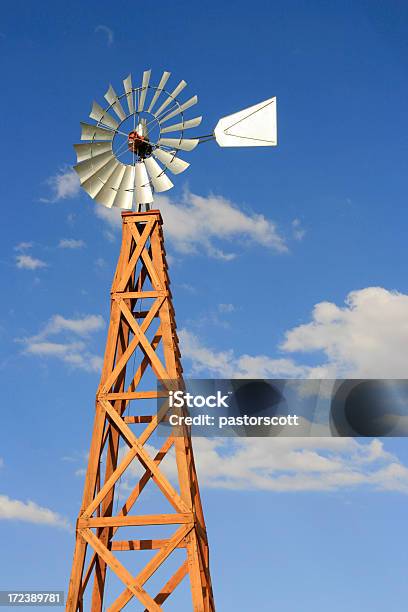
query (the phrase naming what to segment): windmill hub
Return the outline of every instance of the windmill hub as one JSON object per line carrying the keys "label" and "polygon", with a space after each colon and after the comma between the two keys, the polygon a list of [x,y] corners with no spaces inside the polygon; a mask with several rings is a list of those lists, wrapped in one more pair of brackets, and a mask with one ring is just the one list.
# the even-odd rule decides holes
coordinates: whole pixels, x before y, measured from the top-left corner
{"label": "windmill hub", "polygon": [[141,158],[145,158],[151,154],[153,149],[148,140],[143,134],[136,130],[132,130],[128,136],[128,149],[133,153],[138,154]]}

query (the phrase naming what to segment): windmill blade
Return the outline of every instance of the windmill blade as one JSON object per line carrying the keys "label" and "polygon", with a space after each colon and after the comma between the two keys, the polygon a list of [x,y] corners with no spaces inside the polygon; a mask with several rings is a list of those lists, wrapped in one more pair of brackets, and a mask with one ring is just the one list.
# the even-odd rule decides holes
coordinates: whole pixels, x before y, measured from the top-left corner
{"label": "windmill blade", "polygon": [[96,121],[103,124],[108,127],[115,130],[118,127],[119,123],[101,107],[98,103],[94,101],[93,103],[91,112],[89,116]]}
{"label": "windmill blade", "polygon": [[246,146],[277,146],[277,116],[276,112],[277,106],[276,96],[260,103],[233,114],[220,119],[214,131],[214,135],[217,142],[221,147]]}
{"label": "windmill blade", "polygon": [[[202,116],[189,120],[185,121],[165,127],[161,129],[161,133],[167,133],[175,131],[182,131],[196,127],[201,124],[202,120]],[[161,121],[159,121],[159,125],[161,125]]]}
{"label": "windmill blade", "polygon": [[116,159],[111,151],[108,151],[90,159],[84,161],[74,166],[74,169],[78,174],[80,178],[81,184],[89,178],[105,165],[109,161],[112,159]]}
{"label": "windmill blade", "polygon": [[151,113],[155,103],[160,95],[171,74],[170,72],[164,71],[151,102],[147,111],[149,113]]}
{"label": "windmill blade", "polygon": [[81,123],[81,140],[91,140],[112,141],[115,135],[115,132],[110,130],[99,127],[82,122]]}
{"label": "windmill blade", "polygon": [[112,146],[111,142],[102,142],[98,143],[96,142],[92,142],[94,143],[75,144],[74,147],[77,157],[77,163],[93,158],[102,153],[112,150]]}
{"label": "windmill blade", "polygon": [[187,84],[183,79],[167,98],[159,108],[153,115],[157,118],[162,112],[170,103],[174,101],[174,97],[175,99],[179,93],[186,87]]}
{"label": "windmill blade", "polygon": [[142,84],[142,88],[140,96],[138,108],[138,112],[142,112],[143,110],[149,83],[151,74],[151,70],[147,70],[149,71],[144,71],[143,76]]}
{"label": "windmill blade", "polygon": [[126,94],[127,102],[130,114],[134,114],[134,104],[133,95],[132,78],[130,73],[127,78],[123,81],[124,89]]}
{"label": "windmill blade", "polygon": [[128,209],[128,210],[132,209],[133,199],[134,186],[135,168],[132,164],[125,167],[125,172],[122,179],[113,202],[113,207],[117,208]]}
{"label": "windmill blade", "polygon": [[126,166],[124,164],[118,163],[109,177],[98,192],[95,198],[97,202],[107,207],[111,208],[116,197],[118,188],[121,182],[126,170]]}
{"label": "windmill blade", "polygon": [[165,172],[155,160],[152,156],[145,159],[145,164],[147,171],[155,192],[162,192],[166,191],[170,189],[174,186],[172,182],[165,173]]}
{"label": "windmill blade", "polygon": [[104,184],[110,177],[117,167],[123,165],[115,159],[117,158],[112,158],[111,160],[87,179],[81,183],[82,188],[84,188],[91,197],[95,198],[102,188],[103,188]]}
{"label": "windmill blade", "polygon": [[[175,175],[184,172],[190,164],[177,156],[179,151],[192,151],[200,142],[199,138],[184,138],[184,130],[195,128],[203,122],[201,116],[184,121],[183,113],[199,101],[195,95],[181,105],[178,100],[178,96],[187,86],[186,81],[181,80],[170,94],[165,88],[171,74],[168,70],[163,72],[157,87],[151,85],[151,70],[144,70],[141,85],[134,89],[131,73],[123,80],[124,94],[119,96],[111,84],[103,97],[109,105],[104,107],[93,101],[90,117],[97,123],[93,125],[86,122],[81,122],[81,141],[87,141],[74,145],[77,161],[74,168],[79,177],[81,185],[87,193],[99,203],[105,206],[131,210],[137,204],[139,211],[154,201],[153,193],[165,192],[174,186],[168,175],[169,171]],[[118,132],[121,123],[137,113],[143,113],[136,123],[134,128],[147,143],[134,151],[132,164],[124,164],[117,155],[127,151],[122,148],[130,143],[124,141],[117,151],[112,150],[117,133],[127,136],[125,132]],[[160,132],[150,143],[145,113],[150,113]],[[155,90],[149,95],[149,89]]]}
{"label": "windmill blade", "polygon": [[161,124],[167,121],[171,118],[183,112],[198,102],[198,96],[194,96],[188,100],[183,104],[160,120]]}
{"label": "windmill blade", "polygon": [[135,164],[135,202],[138,204],[142,204],[149,203],[153,202],[153,194],[150,186],[150,182],[145,165],[146,164],[142,161]]}
{"label": "windmill blade", "polygon": [[109,88],[104,97],[111,106],[113,110],[120,120],[123,121],[126,119],[126,115],[115,91],[110,84]]}
{"label": "windmill blade", "polygon": [[188,168],[190,164],[179,158],[175,157],[174,153],[170,153],[161,149],[156,149],[153,151],[153,155],[162,162],[164,166],[170,170],[174,174],[178,174],[184,171]]}
{"label": "windmill blade", "polygon": [[199,143],[199,139],[188,139],[166,138],[160,138],[157,144],[161,146],[162,145],[167,146],[171,148],[180,150],[189,151],[193,150]]}

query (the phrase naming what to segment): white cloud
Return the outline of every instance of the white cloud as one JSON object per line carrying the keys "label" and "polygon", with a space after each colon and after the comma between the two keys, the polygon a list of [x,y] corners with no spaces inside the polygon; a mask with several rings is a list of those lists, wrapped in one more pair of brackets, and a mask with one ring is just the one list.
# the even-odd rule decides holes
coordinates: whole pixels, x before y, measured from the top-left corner
{"label": "white cloud", "polygon": [[296,241],[302,241],[306,233],[306,230],[302,227],[301,223],[301,219],[295,218],[292,222],[292,230],[293,236]]}
{"label": "white cloud", "polygon": [[103,233],[108,242],[112,243],[116,241],[116,235],[111,231],[107,229]]}
{"label": "white cloud", "polygon": [[19,500],[12,499],[4,495],[0,495],[0,520],[17,520],[35,524],[41,524],[66,529],[70,529],[70,525],[67,519],[55,512],[47,508],[38,505],[32,501],[23,502]]}
{"label": "white cloud", "polygon": [[85,243],[83,240],[69,239],[61,239],[59,242],[58,247],[64,249],[79,249],[85,247]]}
{"label": "white cloud", "polygon": [[[340,377],[365,378],[405,378],[408,370],[408,295],[378,287],[372,287],[349,293],[342,307],[330,302],[319,302],[313,309],[311,322],[292,328],[285,333],[285,339],[279,348],[286,355],[276,358],[266,355],[238,355],[232,350],[215,350],[203,344],[196,335],[185,329],[179,332],[184,357],[191,360],[193,373],[207,372],[214,376],[261,378],[265,377],[330,378]],[[313,366],[302,363],[301,354],[316,355],[317,364]],[[297,358],[289,357],[288,353],[298,353]]]}
{"label": "white cloud", "polygon": [[378,287],[371,287],[350,292],[346,298],[344,306],[338,306],[331,302],[321,302],[315,305],[310,322],[296,327],[286,332],[281,348],[286,352],[311,353],[315,352],[324,354],[326,359],[320,366],[323,378],[332,376],[360,378],[405,378],[408,368],[408,295]]}
{"label": "white cloud", "polygon": [[258,438],[255,445],[253,439],[210,439],[198,438],[193,440],[199,473],[204,485],[215,488],[241,489],[246,490],[256,489],[279,492],[300,491],[333,491],[345,489],[365,488],[378,491],[397,491],[408,495],[408,470],[396,457],[384,450],[383,443],[377,439],[367,443],[348,438]]}
{"label": "white cloud", "polygon": [[25,241],[18,243],[14,248],[15,251],[24,251],[29,249],[33,247],[33,243],[31,242],[23,242]]}
{"label": "white cloud", "polygon": [[40,259],[27,255],[22,254],[16,256],[16,267],[20,269],[35,270],[47,267],[47,263]]}
{"label": "white cloud", "polygon": [[218,309],[220,313],[231,313],[235,311],[235,308],[233,304],[229,303],[221,303],[218,305]]}
{"label": "white cloud", "polygon": [[236,355],[233,350],[217,351],[204,345],[196,335],[185,329],[180,329],[179,336],[183,358],[191,360],[192,366],[192,374],[199,374],[206,372],[216,377],[235,378],[266,378],[307,377],[310,369],[304,366],[297,365],[293,360],[284,358],[275,359],[264,355],[250,355],[246,354]]}
{"label": "white cloud", "polygon": [[88,335],[104,328],[105,324],[103,317],[100,315],[87,315],[80,317],[70,319],[57,314],[58,315],[53,315],[43,328],[41,332],[35,336],[32,337],[38,340],[46,338],[52,335],[58,334],[64,331],[72,332],[77,335],[82,336],[88,336]]}
{"label": "white cloud", "polygon": [[[240,240],[240,250],[243,245],[251,243],[282,253],[288,250],[285,240],[279,233],[275,223],[260,214],[243,212],[234,204],[221,196],[211,195],[207,197],[199,196],[186,191],[180,202],[172,201],[169,197],[161,195],[156,196],[156,202],[163,215],[166,229],[166,237],[172,244],[176,251],[185,254],[195,254],[203,251],[209,256],[227,261],[232,260],[237,256],[237,252],[225,252],[219,245],[219,241],[225,241],[235,244]],[[96,214],[114,226],[120,225],[120,211],[112,210],[102,206],[96,206]]]}
{"label": "white cloud", "polygon": [[107,263],[105,259],[101,257],[98,257],[95,261],[94,263],[96,267],[102,270],[107,267]]}
{"label": "white cloud", "polygon": [[[102,358],[92,353],[88,347],[89,336],[103,328],[105,324],[102,315],[89,315],[73,319],[69,319],[59,315],[54,315],[44,326],[42,330],[36,335],[17,340],[24,345],[23,353],[27,355],[58,359],[72,367],[91,372],[99,372],[102,366]],[[48,338],[57,335],[62,336],[56,341],[52,341]],[[81,340],[73,339],[73,336],[79,336]]]}
{"label": "white cloud", "polygon": [[40,201],[48,203],[54,203],[64,199],[68,199],[77,196],[80,190],[80,185],[79,178],[76,172],[69,167],[64,167],[55,175],[47,179],[46,183],[51,189],[52,195],[48,198],[41,198]]}
{"label": "white cloud", "polygon": [[172,202],[168,196],[159,196],[157,200],[165,221],[167,234],[179,252],[187,253],[196,252],[200,247],[209,255],[217,258],[228,259],[235,257],[236,253],[225,253],[216,246],[215,240],[227,240],[232,241],[240,238],[280,252],[288,251],[285,242],[278,232],[275,224],[260,214],[246,214],[228,200],[220,196],[212,195],[205,197],[186,192],[181,202]]}
{"label": "white cloud", "polygon": [[197,288],[194,286],[188,283],[179,283],[175,286],[177,286],[177,288],[181,289],[193,295],[196,295],[197,293]]}
{"label": "white cloud", "polygon": [[95,28],[95,33],[102,32],[106,35],[106,38],[108,47],[112,46],[114,42],[114,33],[112,29],[105,25],[101,24]]}
{"label": "white cloud", "polygon": [[103,361],[101,357],[90,353],[87,350],[86,344],[82,342],[63,343],[31,341],[28,338],[24,352],[26,355],[34,355],[42,357],[53,357],[59,359],[72,367],[81,369],[90,372],[100,372]]}

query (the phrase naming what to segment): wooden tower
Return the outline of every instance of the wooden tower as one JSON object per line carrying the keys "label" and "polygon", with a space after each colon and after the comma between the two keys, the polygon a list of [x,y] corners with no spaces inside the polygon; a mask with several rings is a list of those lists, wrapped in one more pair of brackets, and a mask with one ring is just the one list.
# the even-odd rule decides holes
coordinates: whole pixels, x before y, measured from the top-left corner
{"label": "wooden tower", "polygon": [[[158,210],[140,213],[122,212],[123,232],[121,249],[111,292],[111,314],[102,374],[96,397],[96,412],[82,504],[77,523],[75,550],[66,608],[70,612],[94,612],[122,610],[133,597],[133,609],[156,612],[165,609],[165,602],[185,577],[189,578],[193,612],[211,612],[215,610],[211,585],[207,537],[189,432],[181,436],[170,435],[161,438],[159,449],[152,453],[152,442],[160,419],[157,415],[157,379],[181,379],[182,371],[164,247],[161,216]],[[138,480],[118,506],[118,483],[136,462],[142,471]],[[127,539],[133,528],[149,535],[158,525],[172,531],[166,538]],[[154,487],[156,497],[148,503],[158,503],[155,513],[141,513],[144,488]],[[111,602],[106,600],[107,583],[110,573],[115,575],[123,587]],[[163,572],[171,557],[177,557],[178,565],[171,564],[171,572],[153,593],[149,581]],[[127,569],[122,555],[124,551],[143,560],[142,567],[136,575]],[[167,456],[178,476],[178,487],[165,475],[161,463]],[[146,551],[154,551],[145,562]]]}

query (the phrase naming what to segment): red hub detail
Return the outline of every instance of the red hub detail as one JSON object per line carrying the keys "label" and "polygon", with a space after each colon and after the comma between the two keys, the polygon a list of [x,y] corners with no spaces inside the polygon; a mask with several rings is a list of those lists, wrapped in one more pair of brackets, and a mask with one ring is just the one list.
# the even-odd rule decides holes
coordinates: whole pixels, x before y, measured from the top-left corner
{"label": "red hub detail", "polygon": [[141,147],[146,144],[146,141],[144,137],[137,132],[137,131],[134,130],[129,133],[128,138],[128,147],[131,152],[136,153],[138,152],[139,148],[143,148]]}

